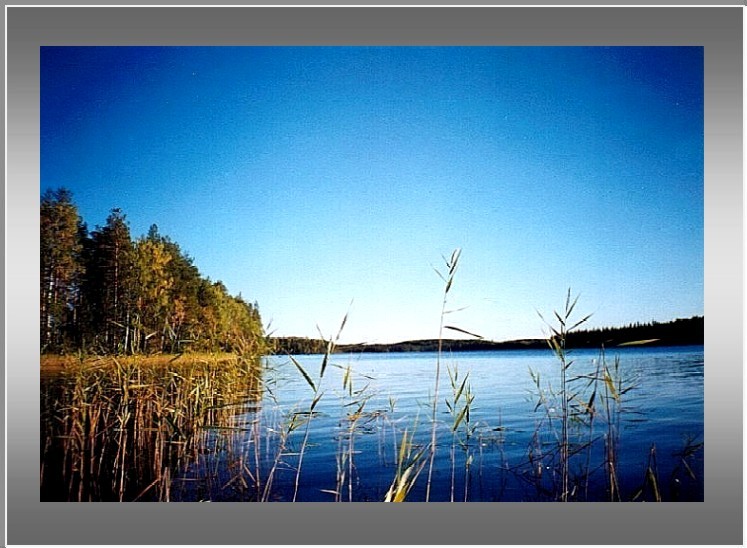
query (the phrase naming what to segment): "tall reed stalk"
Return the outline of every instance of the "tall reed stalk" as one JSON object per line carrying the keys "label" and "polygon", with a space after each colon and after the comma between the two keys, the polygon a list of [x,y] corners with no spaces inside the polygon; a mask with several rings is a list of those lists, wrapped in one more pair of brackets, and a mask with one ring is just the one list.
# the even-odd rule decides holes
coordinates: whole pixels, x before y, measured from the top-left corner
{"label": "tall reed stalk", "polygon": [[443,273],[436,269],[435,271],[445,284],[443,293],[439,329],[437,357],[436,362],[435,381],[431,413],[431,440],[429,449],[430,455],[427,480],[425,501],[430,502],[433,467],[436,453],[437,433],[437,411],[439,395],[439,383],[441,372],[441,364],[443,345],[443,331],[445,327],[444,320],[447,313],[447,309],[448,295],[453,283],[462,249],[457,248],[452,253],[449,259],[443,257],[447,271]]}
{"label": "tall reed stalk", "polygon": [[325,353],[323,356],[316,384],[297,360],[291,356],[289,356],[296,367],[301,373],[311,388],[313,395],[307,412],[306,412],[304,436],[301,446],[297,465],[294,485],[293,502],[297,499],[304,456],[308,443],[311,421],[313,417],[315,407],[322,398],[323,394],[321,387],[325,372],[330,362],[330,357],[334,352],[348,319],[349,312],[344,316],[336,336],[328,340]]}
{"label": "tall reed stalk", "polygon": [[570,491],[569,477],[570,463],[569,421],[571,416],[570,403],[573,396],[569,391],[569,370],[573,363],[569,355],[567,347],[567,340],[568,334],[588,320],[592,315],[588,315],[573,323],[571,318],[578,300],[578,295],[573,300],[570,288],[567,294],[564,308],[562,312],[554,311],[554,316],[557,321],[556,326],[545,321],[541,314],[539,315],[550,329],[551,333],[547,340],[549,346],[557,359],[560,372],[560,386],[559,390],[560,404],[560,426],[559,451],[561,484],[560,491],[560,500],[566,503],[569,499]]}

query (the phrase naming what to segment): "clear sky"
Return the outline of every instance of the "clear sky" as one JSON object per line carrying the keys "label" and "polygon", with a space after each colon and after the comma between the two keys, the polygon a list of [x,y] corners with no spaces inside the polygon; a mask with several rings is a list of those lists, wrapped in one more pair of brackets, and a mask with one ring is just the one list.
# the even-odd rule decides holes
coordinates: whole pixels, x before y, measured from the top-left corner
{"label": "clear sky", "polygon": [[703,49],[694,47],[304,47],[41,48],[41,189],[68,187],[89,229],[104,224],[111,207],[125,211],[134,237],[142,236],[154,222],[192,257],[203,276],[223,281],[231,293],[259,303],[264,322],[277,335],[331,336],[349,310],[342,342],[386,342],[438,336],[443,283],[434,272],[455,247],[463,248],[460,264],[449,298],[448,323],[497,341],[544,335],[538,314],[562,308],[568,287],[580,295],[578,311],[593,314],[589,328],[704,314]]}

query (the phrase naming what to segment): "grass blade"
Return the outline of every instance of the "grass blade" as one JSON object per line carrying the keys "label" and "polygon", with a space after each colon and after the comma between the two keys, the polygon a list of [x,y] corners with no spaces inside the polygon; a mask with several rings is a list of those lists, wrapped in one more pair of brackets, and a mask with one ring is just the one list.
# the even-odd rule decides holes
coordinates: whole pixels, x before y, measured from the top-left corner
{"label": "grass blade", "polygon": [[314,383],[310,377],[304,369],[300,364],[294,357],[289,355],[289,357],[294,365],[295,365],[315,393],[316,391],[316,387]]}
{"label": "grass blade", "polygon": [[445,324],[444,329],[447,329],[463,333],[479,339],[483,339],[484,338],[480,335],[476,334],[454,326],[446,325]]}
{"label": "grass blade", "polygon": [[470,407],[466,406],[461,409],[461,410],[459,414],[456,419],[452,428],[452,432],[454,432],[458,429],[459,425],[464,418],[469,408]]}

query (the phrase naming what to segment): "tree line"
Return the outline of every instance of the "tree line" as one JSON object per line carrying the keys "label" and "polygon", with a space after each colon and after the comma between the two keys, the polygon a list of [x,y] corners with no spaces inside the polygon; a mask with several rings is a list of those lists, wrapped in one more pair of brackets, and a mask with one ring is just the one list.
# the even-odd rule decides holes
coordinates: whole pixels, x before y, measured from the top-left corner
{"label": "tree line", "polygon": [[651,341],[650,345],[666,346],[687,345],[704,345],[704,316],[694,316],[690,318],[681,318],[668,322],[661,322],[653,321],[646,323],[637,322],[616,328],[602,328],[583,330],[569,333],[567,339],[568,346],[579,347],[599,347],[603,345],[610,347],[637,341]]}
{"label": "tree line", "polygon": [[[610,348],[622,345],[657,346],[704,345],[704,316],[695,316],[687,319],[678,319],[668,322],[635,323],[620,327],[610,327],[573,331],[567,334],[566,344],[568,348]],[[434,352],[441,348],[445,351],[478,351],[497,350],[548,349],[548,341],[544,339],[524,339],[499,342],[481,339],[423,339],[387,344],[346,344],[336,345],[334,352],[345,353],[371,352],[375,353],[392,352]],[[301,354],[325,353],[328,343],[324,340],[297,337],[274,337],[269,340],[276,353]]]}
{"label": "tree line", "polygon": [[42,353],[82,352],[104,354],[125,354],[193,351],[226,351],[258,354],[266,350],[265,336],[257,303],[246,302],[241,295],[231,296],[222,281],[214,282],[200,274],[192,259],[170,238],[160,234],[156,225],[152,225],[145,236],[133,240],[125,214],[118,208],[112,209],[104,224],[90,231],[80,215],[68,189],[47,190],[40,200],[40,345]]}

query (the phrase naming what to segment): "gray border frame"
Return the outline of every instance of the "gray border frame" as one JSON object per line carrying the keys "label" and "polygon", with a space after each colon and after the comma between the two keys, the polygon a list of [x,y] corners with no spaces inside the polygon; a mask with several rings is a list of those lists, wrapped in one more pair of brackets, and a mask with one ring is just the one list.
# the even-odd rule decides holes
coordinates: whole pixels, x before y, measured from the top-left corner
{"label": "gray border frame", "polygon": [[[8,288],[6,313],[7,450],[7,541],[13,544],[372,544],[557,544],[742,544],[742,436],[743,397],[742,346],[743,259],[742,236],[742,7],[696,8],[481,8],[331,8],[50,8],[8,7],[7,12],[7,84],[6,279]],[[706,453],[705,503],[646,505],[500,503],[375,505],[169,504],[94,504],[40,503],[38,485],[38,333],[36,328],[38,296],[39,104],[38,49],[39,45],[162,44],[242,44],[623,45],[701,45],[705,47],[705,163]]]}

